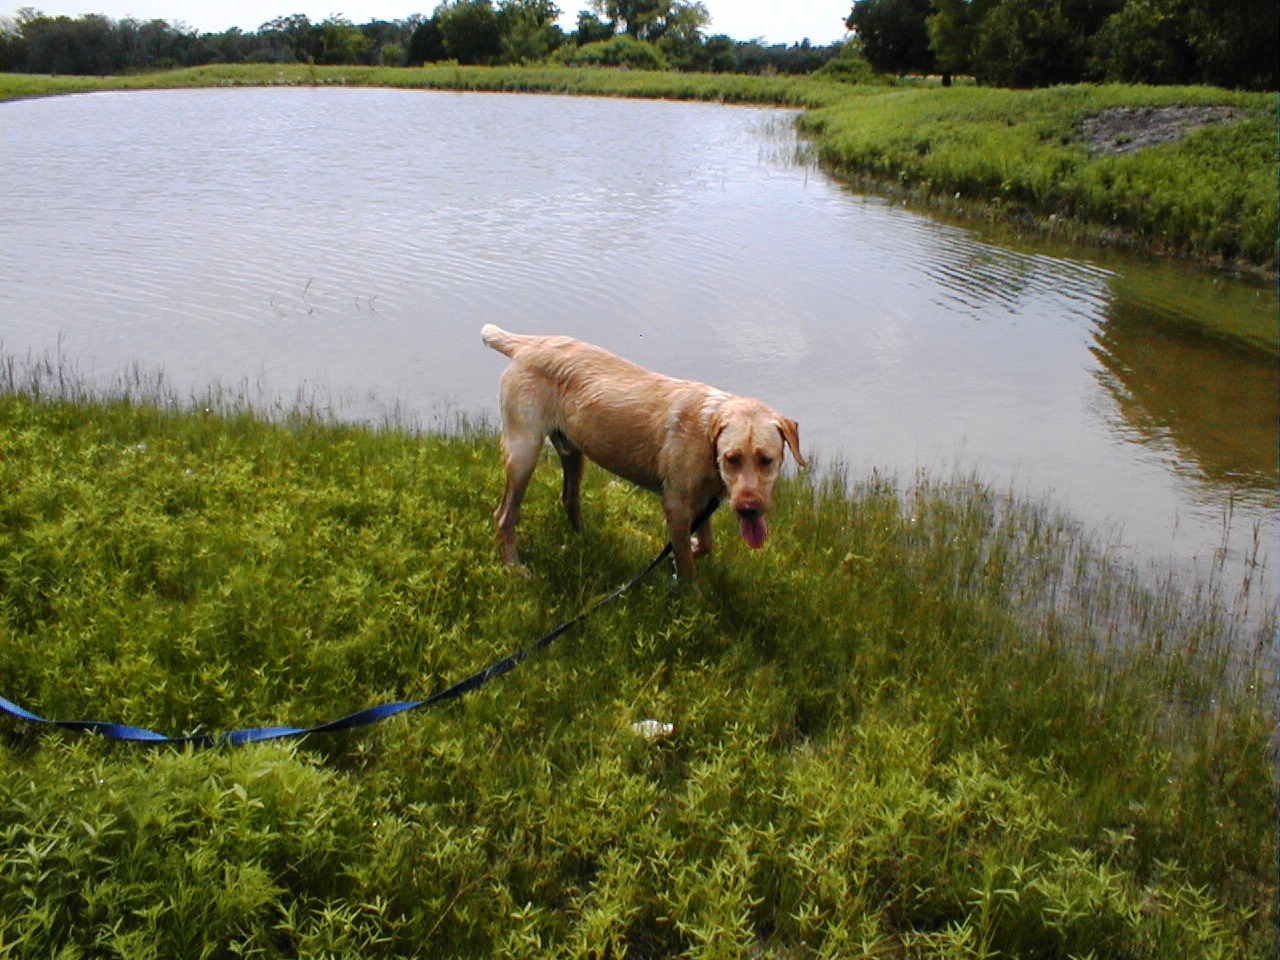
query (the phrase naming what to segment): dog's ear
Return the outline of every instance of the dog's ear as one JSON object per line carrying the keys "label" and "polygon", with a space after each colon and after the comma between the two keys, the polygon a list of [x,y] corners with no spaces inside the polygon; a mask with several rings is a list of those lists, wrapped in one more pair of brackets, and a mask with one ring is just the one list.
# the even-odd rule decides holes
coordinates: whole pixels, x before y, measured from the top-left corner
{"label": "dog's ear", "polygon": [[709,437],[711,444],[713,453],[713,457],[718,463],[719,457],[719,441],[721,436],[726,428],[726,424],[717,416],[713,418],[709,432]]}
{"label": "dog's ear", "polygon": [[797,463],[801,467],[806,466],[806,462],[800,451],[799,446],[798,424],[795,420],[781,415],[777,422],[777,426],[786,444],[790,449]]}

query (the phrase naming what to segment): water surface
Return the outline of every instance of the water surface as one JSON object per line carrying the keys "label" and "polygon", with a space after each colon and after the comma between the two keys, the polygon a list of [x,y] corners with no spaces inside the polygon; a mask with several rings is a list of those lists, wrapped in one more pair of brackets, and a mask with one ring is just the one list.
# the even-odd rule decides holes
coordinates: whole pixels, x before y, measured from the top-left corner
{"label": "water surface", "polygon": [[496,382],[504,360],[481,345],[477,330],[489,320],[520,332],[562,332],[590,339],[655,369],[759,396],[800,421],[803,447],[852,474],[967,471],[1057,503],[1140,558],[1205,571],[1217,558],[1236,570],[1252,557],[1270,564],[1276,539],[1277,381],[1275,356],[1206,335],[1185,312],[1223,308],[1276,316],[1275,292],[1128,258],[1011,247],[843,188],[804,159],[787,111],[696,103],[361,89],[253,89],[104,93],[0,105],[0,349],[12,357],[57,355],[96,382],[160,369],[171,386],[196,393],[215,381],[261,404],[277,396],[317,398],[350,419],[379,419],[388,408],[430,427],[458,415],[496,416]]}

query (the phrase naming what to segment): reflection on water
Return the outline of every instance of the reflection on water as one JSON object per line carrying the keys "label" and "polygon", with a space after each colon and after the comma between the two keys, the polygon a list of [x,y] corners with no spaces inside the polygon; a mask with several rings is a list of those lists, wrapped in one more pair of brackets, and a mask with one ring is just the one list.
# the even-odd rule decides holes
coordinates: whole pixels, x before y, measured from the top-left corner
{"label": "reflection on water", "polygon": [[1253,349],[1216,340],[1141,303],[1114,301],[1099,326],[1094,352],[1100,361],[1099,378],[1116,402],[1116,431],[1132,442],[1163,451],[1172,469],[1191,474],[1206,491],[1219,487],[1246,493],[1265,503],[1274,501],[1280,452],[1280,385],[1275,358]]}
{"label": "reflection on water", "polygon": [[[1213,556],[1246,557],[1252,525],[1275,531],[1276,389],[1275,363],[1165,321],[1220,308],[1225,295],[1251,331],[1275,321],[1275,293],[1222,285],[1189,271],[1154,274],[1138,260],[996,243],[878,199],[856,196],[820,173],[796,138],[787,111],[706,104],[388,90],[258,89],[106,94],[0,104],[0,350],[17,357],[59,353],[89,378],[108,382],[142,364],[182,391],[243,383],[258,402],[306,390],[348,417],[375,419],[389,407],[430,427],[454,413],[492,417],[501,359],[479,344],[478,327],[491,320],[518,331],[567,333],[596,341],[649,367],[762,397],[799,420],[806,449],[851,471],[969,471],[1038,496],[1046,492],[1090,525],[1115,532],[1137,555],[1201,567]],[[1222,533],[1229,510],[1238,528]]]}

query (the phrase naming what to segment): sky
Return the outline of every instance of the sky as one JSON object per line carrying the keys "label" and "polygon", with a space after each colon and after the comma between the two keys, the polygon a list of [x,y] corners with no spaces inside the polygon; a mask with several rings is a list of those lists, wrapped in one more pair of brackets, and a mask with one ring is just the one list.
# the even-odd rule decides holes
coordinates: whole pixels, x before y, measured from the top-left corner
{"label": "sky", "polygon": [[[374,20],[399,20],[418,12],[429,16],[440,0],[322,0],[318,5],[312,0],[44,0],[32,0],[28,3],[15,3],[10,13],[25,5],[49,15],[77,17],[89,13],[103,14],[113,19],[135,18],[144,21],[154,19],[183,23],[200,32],[221,32],[233,26],[249,32],[257,30],[263,23],[284,15],[303,13],[316,23],[337,14],[359,25]],[[761,39],[768,43],[794,43],[805,39],[822,46],[844,37],[843,19],[850,14],[852,0],[703,0],[713,18],[707,35],[724,34],[738,40]],[[563,13],[561,24],[568,30],[575,28],[578,10],[589,8],[588,0],[556,0]]]}

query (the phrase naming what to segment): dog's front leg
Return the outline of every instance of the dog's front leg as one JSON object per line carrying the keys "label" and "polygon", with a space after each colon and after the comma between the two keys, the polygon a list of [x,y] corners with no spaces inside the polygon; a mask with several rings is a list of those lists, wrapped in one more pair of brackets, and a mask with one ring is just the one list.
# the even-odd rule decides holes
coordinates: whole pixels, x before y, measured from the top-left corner
{"label": "dog's front leg", "polygon": [[708,555],[712,552],[713,544],[711,518],[709,517],[693,532],[692,543],[692,550],[694,558],[698,558]]}
{"label": "dog's front leg", "polygon": [[664,507],[670,541],[672,545],[677,577],[682,582],[691,582],[694,578],[694,558],[690,526],[693,518],[687,506],[683,503],[664,501]]}

